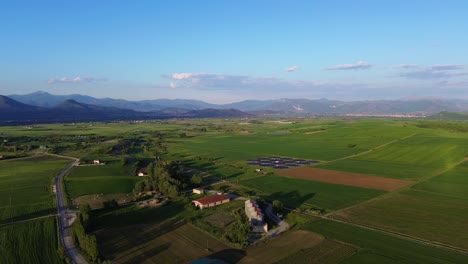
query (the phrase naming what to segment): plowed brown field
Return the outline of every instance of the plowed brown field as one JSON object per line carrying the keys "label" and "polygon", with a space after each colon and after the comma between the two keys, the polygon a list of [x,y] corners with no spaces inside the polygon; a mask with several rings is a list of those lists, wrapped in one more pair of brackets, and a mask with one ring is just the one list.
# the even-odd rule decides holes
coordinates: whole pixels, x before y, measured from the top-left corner
{"label": "plowed brown field", "polygon": [[303,167],[301,168],[295,168],[282,171],[278,173],[281,176],[285,176],[309,180],[338,184],[347,185],[380,190],[391,191],[398,189],[412,183],[412,181],[394,179],[362,174],[337,171],[314,168]]}

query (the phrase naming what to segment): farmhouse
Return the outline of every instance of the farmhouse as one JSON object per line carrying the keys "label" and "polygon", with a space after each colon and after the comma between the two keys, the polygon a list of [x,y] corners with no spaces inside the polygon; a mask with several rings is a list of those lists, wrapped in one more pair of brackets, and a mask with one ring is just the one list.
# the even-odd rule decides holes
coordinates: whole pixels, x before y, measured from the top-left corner
{"label": "farmhouse", "polygon": [[204,194],[204,190],[201,188],[194,188],[193,191],[194,194]]}
{"label": "farmhouse", "polygon": [[260,208],[256,202],[256,201],[250,199],[246,201],[245,202],[245,212],[248,219],[252,226],[252,231],[258,233],[267,232],[268,230],[268,226],[265,222],[264,215]]}
{"label": "farmhouse", "polygon": [[227,196],[222,194],[220,195],[218,194],[216,195],[205,197],[195,200],[192,201],[196,207],[201,209],[206,208],[212,207],[229,202],[230,200],[231,199]]}

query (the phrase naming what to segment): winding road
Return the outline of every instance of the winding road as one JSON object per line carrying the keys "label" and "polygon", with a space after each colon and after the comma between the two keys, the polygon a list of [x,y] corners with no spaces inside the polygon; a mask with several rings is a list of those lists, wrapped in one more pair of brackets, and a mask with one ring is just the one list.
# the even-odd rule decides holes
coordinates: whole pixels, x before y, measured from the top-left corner
{"label": "winding road", "polygon": [[64,177],[73,167],[78,165],[79,161],[78,159],[70,157],[51,154],[47,154],[49,155],[56,156],[69,159],[73,159],[75,161],[71,163],[63,170],[57,176],[55,180],[56,192],[56,202],[58,214],[59,234],[61,244],[66,254],[73,264],[87,264],[87,262],[75,246],[70,227],[76,217],[76,212],[68,210],[65,201],[64,192],[62,183]]}

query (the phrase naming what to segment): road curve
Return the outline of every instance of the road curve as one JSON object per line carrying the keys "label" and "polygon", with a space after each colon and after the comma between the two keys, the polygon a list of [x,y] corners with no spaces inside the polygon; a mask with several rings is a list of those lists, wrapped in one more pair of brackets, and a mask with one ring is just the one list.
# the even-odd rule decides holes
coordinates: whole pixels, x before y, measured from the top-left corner
{"label": "road curve", "polygon": [[55,180],[56,192],[56,204],[58,213],[58,217],[59,231],[60,242],[66,254],[73,264],[87,264],[87,262],[77,249],[75,246],[70,227],[70,218],[76,217],[76,212],[68,211],[66,205],[64,196],[63,185],[62,185],[64,176],[75,166],[79,164],[79,159],[63,156],[48,154],[51,155],[66,158],[75,160],[71,163],[63,170],[57,176]]}

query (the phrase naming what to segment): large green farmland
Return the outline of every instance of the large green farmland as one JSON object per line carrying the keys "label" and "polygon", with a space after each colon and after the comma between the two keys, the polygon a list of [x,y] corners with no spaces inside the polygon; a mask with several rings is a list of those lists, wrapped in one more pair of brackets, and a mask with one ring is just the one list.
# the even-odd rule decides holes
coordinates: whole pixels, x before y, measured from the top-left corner
{"label": "large green farmland", "polygon": [[[179,144],[173,147],[174,151],[189,155],[206,156],[238,161],[262,156],[275,155],[322,160],[331,160],[359,153],[376,147],[391,141],[411,135],[415,128],[409,127],[397,126],[393,123],[389,123],[374,121],[366,121],[354,123],[341,123],[331,122],[325,126],[327,130],[319,130],[320,133],[307,133],[316,129],[314,123],[305,124],[285,124],[273,127],[257,125],[246,125],[245,129],[253,131],[249,134],[225,133],[217,135],[209,134],[183,140],[178,140]],[[275,129],[288,132],[284,134],[275,134]]]}
{"label": "large green farmland", "polygon": [[310,223],[302,228],[321,234],[328,238],[339,240],[357,246],[362,250],[342,263],[406,263],[410,264],[417,263],[466,263],[468,260],[468,255],[464,255],[450,250],[436,248],[378,232],[359,227],[336,222],[329,220],[318,220]]}
{"label": "large green farmland", "polygon": [[417,184],[410,189],[376,201],[358,206],[338,213],[335,217],[385,229],[450,245],[462,248],[468,248],[468,233],[466,230],[466,219],[468,219],[468,163],[465,163],[447,172],[422,183]]}
{"label": "large green farmland", "polygon": [[23,218],[27,218],[49,214],[55,212],[55,206],[54,195],[52,190],[53,182],[53,178],[70,163],[70,160],[56,158],[55,157],[39,155],[28,158],[0,161],[0,221],[9,221]]}
{"label": "large green farmland", "polygon": [[415,180],[430,175],[447,168],[464,158],[468,153],[467,149],[468,145],[468,137],[463,134],[457,133],[449,133],[443,132],[439,134],[434,131],[431,133],[418,134],[369,153],[348,159],[334,162],[318,166],[324,168],[355,172],[372,174],[395,178]]}
{"label": "large green farmland", "polygon": [[0,263],[18,263],[31,264],[42,263],[59,264],[63,262],[57,253],[58,243],[57,239],[56,222],[54,218],[49,218],[45,219],[42,219],[0,227]]}

